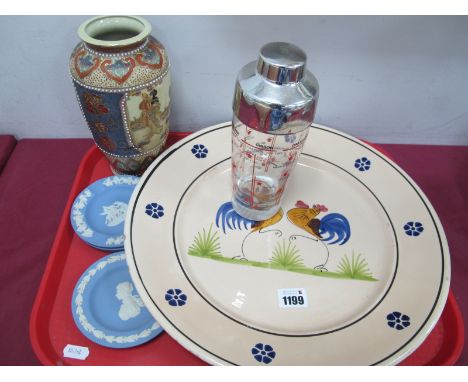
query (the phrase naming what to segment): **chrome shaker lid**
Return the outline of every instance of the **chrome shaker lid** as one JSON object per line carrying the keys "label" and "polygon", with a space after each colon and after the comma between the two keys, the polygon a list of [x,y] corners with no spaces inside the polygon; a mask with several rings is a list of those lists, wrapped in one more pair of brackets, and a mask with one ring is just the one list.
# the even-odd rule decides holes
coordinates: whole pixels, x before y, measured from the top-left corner
{"label": "chrome shaker lid", "polygon": [[314,118],[319,92],[318,80],[306,69],[306,55],[304,51],[293,44],[282,42],[273,42],[263,46],[260,52],[259,59],[244,66],[237,77],[233,107],[234,114],[241,122],[254,129],[264,132],[276,134],[287,134],[301,131],[310,126]]}

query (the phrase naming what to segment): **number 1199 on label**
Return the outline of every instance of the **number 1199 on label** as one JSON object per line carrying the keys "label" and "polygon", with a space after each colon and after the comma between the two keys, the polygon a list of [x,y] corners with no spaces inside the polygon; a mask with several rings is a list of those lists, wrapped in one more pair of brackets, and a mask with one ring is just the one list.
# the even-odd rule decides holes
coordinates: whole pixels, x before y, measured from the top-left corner
{"label": "number 1199 on label", "polygon": [[287,289],[278,289],[278,303],[281,308],[293,308],[308,307],[306,290],[302,288],[291,288]]}
{"label": "number 1199 on label", "polygon": [[305,303],[303,296],[296,296],[292,295],[294,296],[283,296],[282,298],[284,306],[285,305],[304,305],[304,301]]}

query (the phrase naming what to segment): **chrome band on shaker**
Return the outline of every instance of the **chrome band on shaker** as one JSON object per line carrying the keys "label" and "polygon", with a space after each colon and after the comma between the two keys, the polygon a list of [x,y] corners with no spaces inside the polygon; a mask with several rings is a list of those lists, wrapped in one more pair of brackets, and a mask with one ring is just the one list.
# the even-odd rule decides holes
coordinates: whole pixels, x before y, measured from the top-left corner
{"label": "chrome band on shaker", "polygon": [[287,134],[299,132],[309,127],[314,118],[319,91],[318,82],[311,72],[305,69],[306,55],[301,49],[289,43],[275,42],[262,47],[259,59],[246,65],[240,72],[237,78],[233,106],[233,112],[239,120],[251,128],[264,132],[275,134]]}

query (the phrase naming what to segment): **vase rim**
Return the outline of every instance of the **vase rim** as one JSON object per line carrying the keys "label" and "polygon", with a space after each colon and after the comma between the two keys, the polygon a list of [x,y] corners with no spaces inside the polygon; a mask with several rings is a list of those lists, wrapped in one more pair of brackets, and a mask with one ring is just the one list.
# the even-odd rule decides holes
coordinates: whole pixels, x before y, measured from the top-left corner
{"label": "vase rim", "polygon": [[[143,40],[149,36],[151,32],[151,24],[143,18],[138,16],[124,16],[117,15],[113,16],[97,16],[89,19],[82,23],[78,29],[78,34],[81,40],[90,45],[101,47],[123,47],[135,44]],[[123,31],[132,34],[131,37],[118,39],[101,39],[97,36],[114,31]]]}

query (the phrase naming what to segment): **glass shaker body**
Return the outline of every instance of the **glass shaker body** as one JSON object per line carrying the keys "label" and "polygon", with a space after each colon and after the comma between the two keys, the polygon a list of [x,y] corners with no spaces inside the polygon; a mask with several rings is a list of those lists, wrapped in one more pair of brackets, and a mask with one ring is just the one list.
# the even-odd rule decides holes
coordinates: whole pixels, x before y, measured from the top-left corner
{"label": "glass shaker body", "polygon": [[281,200],[291,174],[297,163],[314,117],[319,93],[317,79],[305,68],[306,56],[301,49],[291,43],[273,42],[262,47],[257,61],[250,62],[241,69],[237,78],[233,104],[232,145],[232,205],[236,212],[247,219],[259,221],[268,219],[275,215],[279,209]]}
{"label": "glass shaker body", "polygon": [[305,129],[299,132],[287,134],[269,134],[250,128],[234,116],[233,118],[232,137],[232,178],[233,192],[232,201],[234,209],[243,217],[253,220],[265,220],[276,214],[280,207],[281,199],[289,178],[298,160],[310,129]]}

